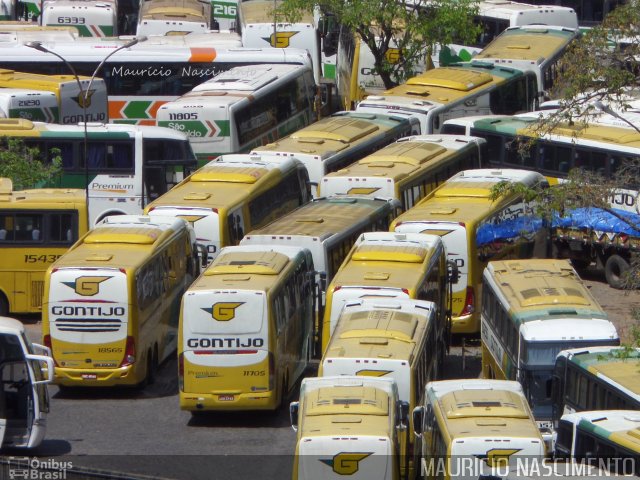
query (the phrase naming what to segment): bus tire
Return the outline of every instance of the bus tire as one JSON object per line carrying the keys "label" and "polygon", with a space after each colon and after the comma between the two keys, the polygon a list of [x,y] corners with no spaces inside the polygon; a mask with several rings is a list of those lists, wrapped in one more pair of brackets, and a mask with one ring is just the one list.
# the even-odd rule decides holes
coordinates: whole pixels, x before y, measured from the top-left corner
{"label": "bus tire", "polygon": [[619,255],[615,254],[608,258],[605,264],[605,277],[607,282],[612,288],[619,289],[623,289],[625,284],[626,274],[630,267],[629,262]]}
{"label": "bus tire", "polygon": [[9,305],[7,300],[5,296],[0,291],[0,316],[8,316],[9,312]]}

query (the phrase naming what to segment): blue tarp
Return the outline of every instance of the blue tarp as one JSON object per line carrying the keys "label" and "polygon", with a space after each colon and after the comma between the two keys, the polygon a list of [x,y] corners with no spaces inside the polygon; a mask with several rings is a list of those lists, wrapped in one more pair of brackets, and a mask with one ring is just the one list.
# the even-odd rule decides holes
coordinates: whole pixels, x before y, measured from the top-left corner
{"label": "blue tarp", "polygon": [[640,215],[638,214],[618,209],[611,209],[617,216],[603,209],[590,207],[591,208],[580,208],[569,211],[564,217],[554,216],[552,223],[552,227],[556,227],[586,229],[591,229],[604,232],[626,234],[632,236],[640,236],[640,230],[635,229],[632,225],[640,226]]}
{"label": "blue tarp", "polygon": [[476,244],[479,246],[491,243],[497,241],[513,241],[522,236],[528,237],[542,228],[542,219],[526,216],[521,216],[516,218],[503,221],[497,224],[483,224],[477,229],[476,236]]}

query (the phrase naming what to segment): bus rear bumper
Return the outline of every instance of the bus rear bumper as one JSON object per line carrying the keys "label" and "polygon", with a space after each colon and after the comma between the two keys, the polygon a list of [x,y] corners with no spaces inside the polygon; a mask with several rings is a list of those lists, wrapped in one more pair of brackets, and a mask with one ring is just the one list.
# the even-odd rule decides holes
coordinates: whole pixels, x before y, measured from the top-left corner
{"label": "bus rear bumper", "polygon": [[467,316],[455,317],[452,318],[452,333],[457,334],[474,334],[480,332],[480,326],[477,317],[473,315],[465,315]]}
{"label": "bus rear bumper", "polygon": [[63,386],[71,386],[106,387],[120,385],[136,385],[137,383],[133,365],[112,369],[78,369],[55,367],[54,383]]}
{"label": "bus rear bumper", "polygon": [[203,411],[230,411],[253,410],[275,410],[277,407],[276,403],[277,399],[274,391],[266,392],[228,393],[204,394],[206,393],[190,393],[180,392],[180,409],[194,412]]}

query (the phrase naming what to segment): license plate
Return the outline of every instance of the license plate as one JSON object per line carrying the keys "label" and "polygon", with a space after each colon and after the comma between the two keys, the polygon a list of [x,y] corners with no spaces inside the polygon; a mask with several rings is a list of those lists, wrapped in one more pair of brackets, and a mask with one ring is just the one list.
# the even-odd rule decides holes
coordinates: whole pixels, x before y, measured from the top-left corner
{"label": "license plate", "polygon": [[218,400],[221,401],[234,401],[234,395],[219,395]]}
{"label": "license plate", "polygon": [[97,379],[97,374],[82,374],[82,379],[87,380],[93,380]]}

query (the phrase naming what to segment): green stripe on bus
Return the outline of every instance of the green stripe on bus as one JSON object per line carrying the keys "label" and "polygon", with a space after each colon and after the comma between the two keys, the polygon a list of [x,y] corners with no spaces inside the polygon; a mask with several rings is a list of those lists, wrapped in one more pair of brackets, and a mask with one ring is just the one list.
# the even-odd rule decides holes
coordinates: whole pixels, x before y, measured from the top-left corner
{"label": "green stripe on bus", "polygon": [[122,112],[126,118],[147,119],[153,119],[147,113],[147,109],[152,105],[153,101],[130,101],[126,107],[122,111]]}

